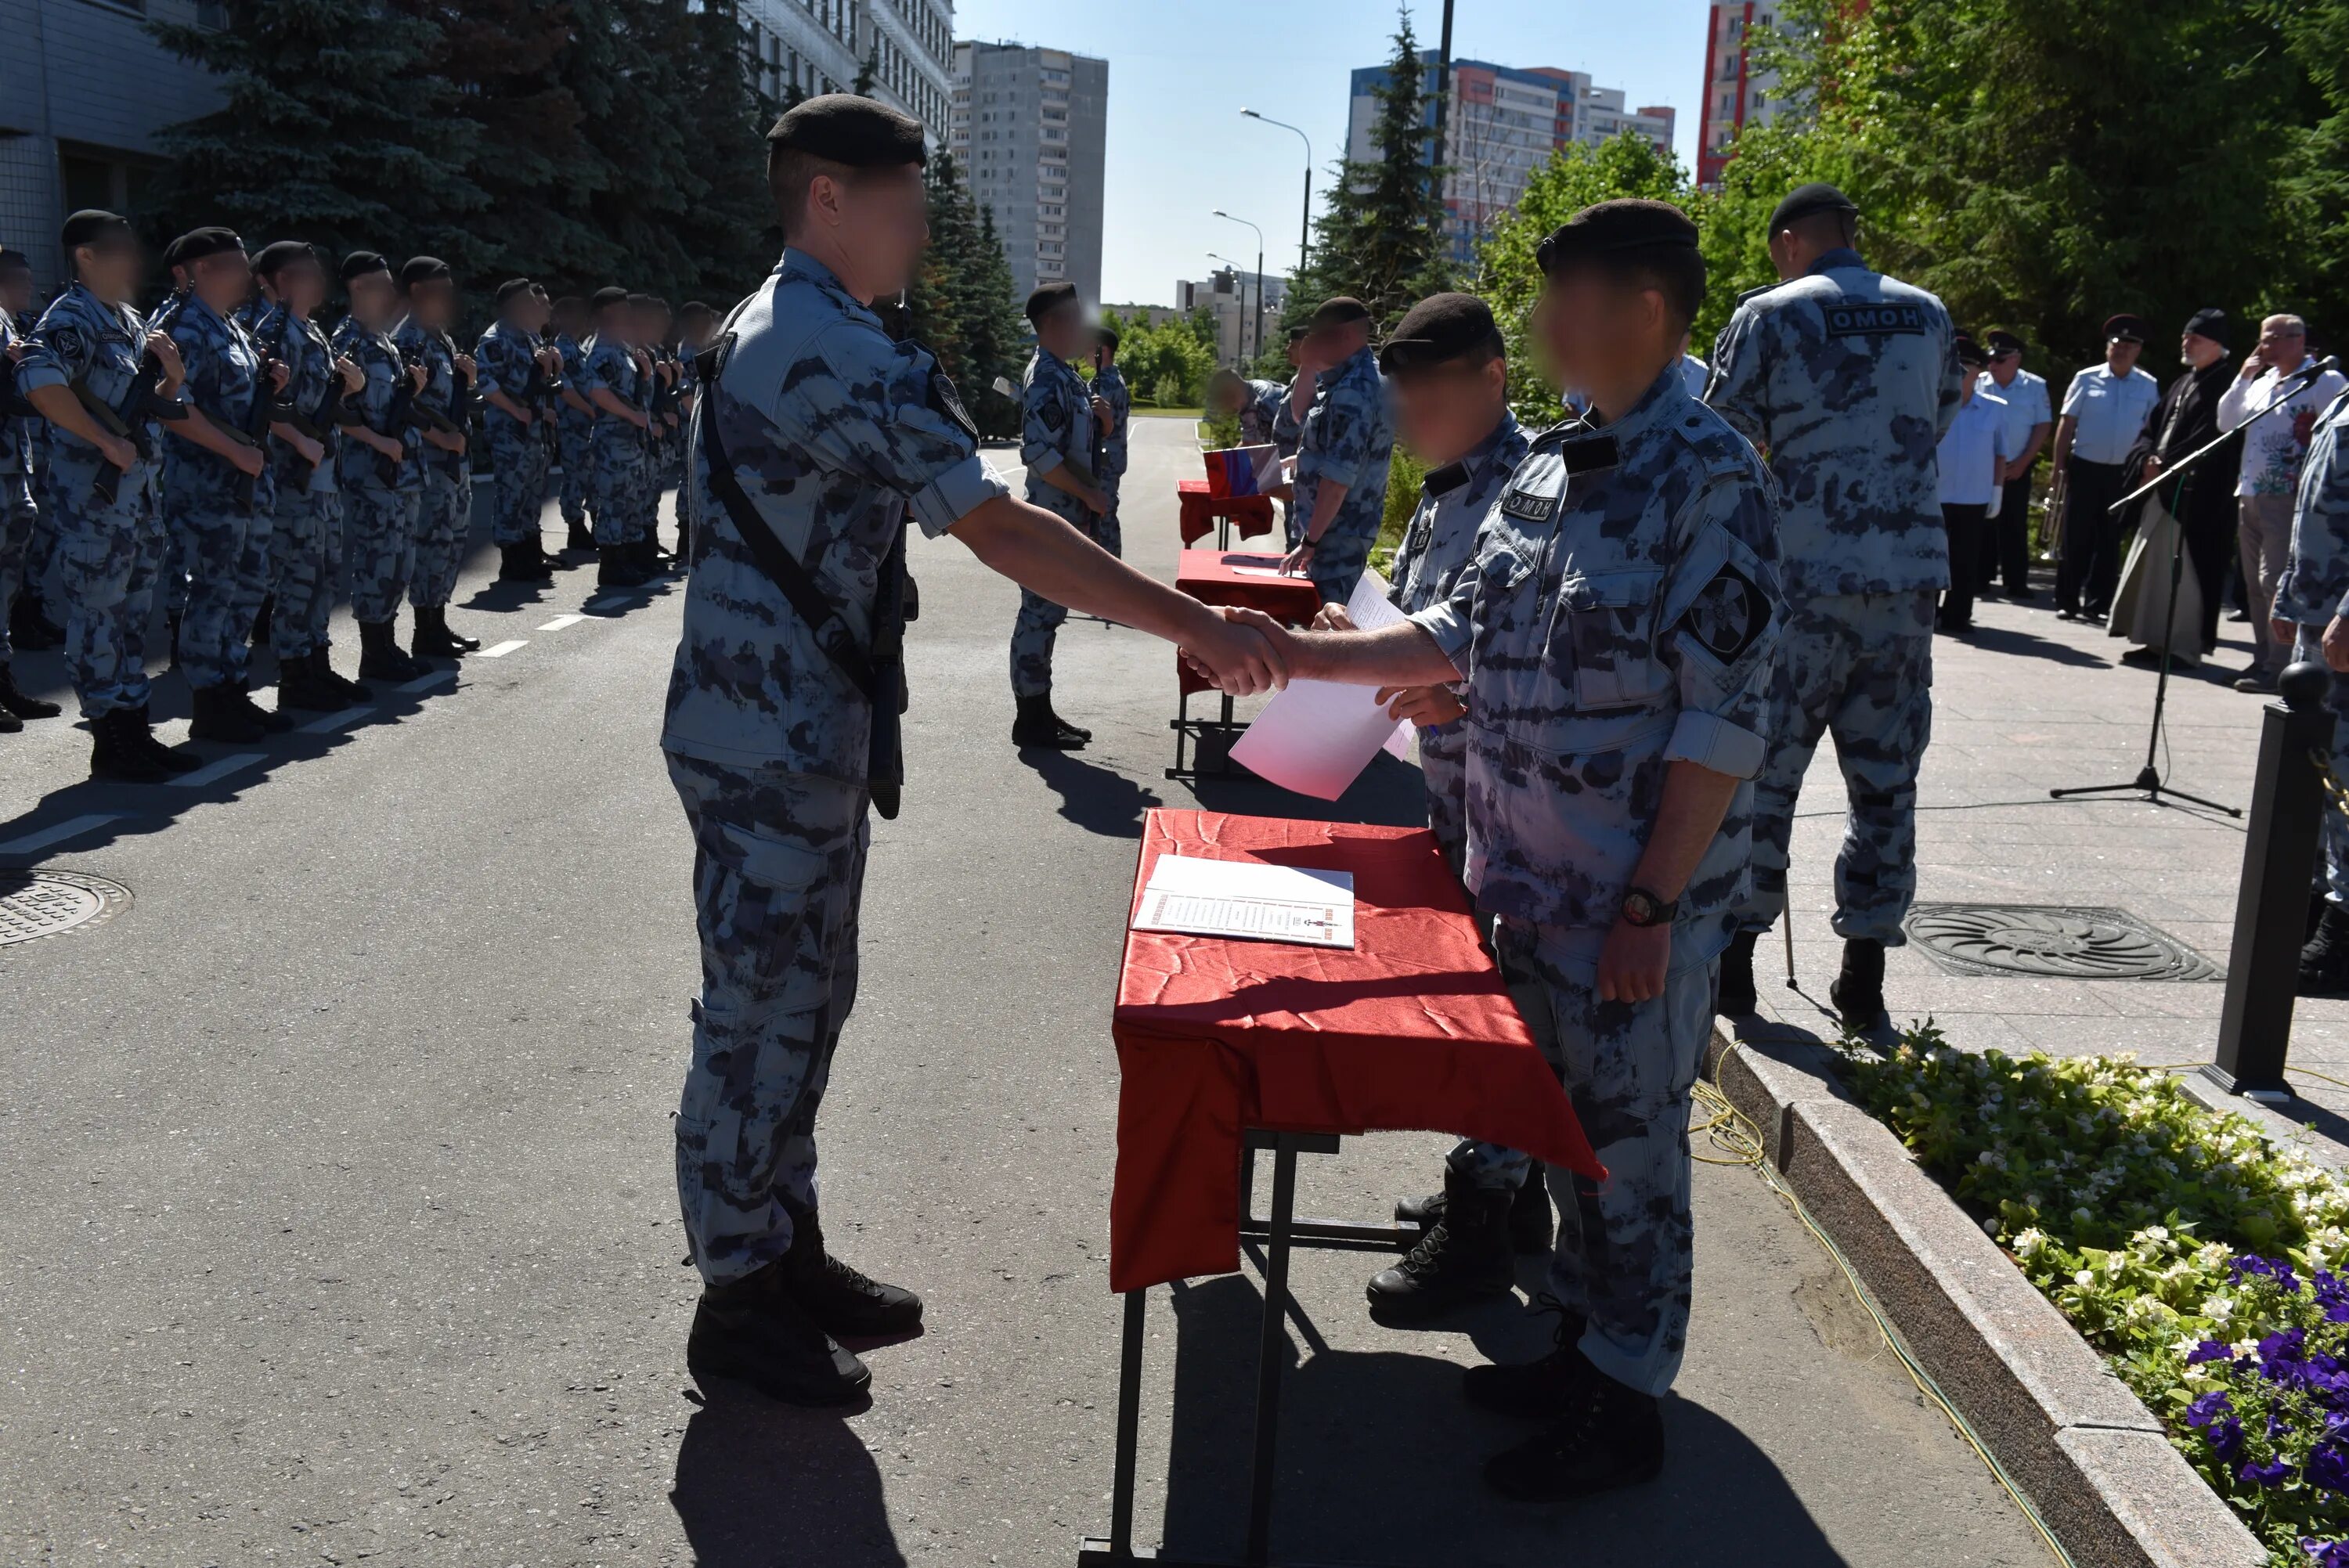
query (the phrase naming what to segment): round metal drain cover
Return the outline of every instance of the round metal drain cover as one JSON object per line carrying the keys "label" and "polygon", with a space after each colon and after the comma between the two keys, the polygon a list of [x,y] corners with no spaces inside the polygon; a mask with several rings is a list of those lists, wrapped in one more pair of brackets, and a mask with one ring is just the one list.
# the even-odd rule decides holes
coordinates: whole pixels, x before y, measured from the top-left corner
{"label": "round metal drain cover", "polygon": [[33,872],[0,871],[0,946],[25,943],[104,922],[126,907],[131,899],[128,889],[106,879],[68,872],[45,870]]}
{"label": "round metal drain cover", "polygon": [[1908,935],[1943,968],[1963,975],[2118,980],[2200,981],[2220,978],[2221,971],[2202,955],[2123,910],[2099,907],[1949,904],[1916,906],[1907,923]]}

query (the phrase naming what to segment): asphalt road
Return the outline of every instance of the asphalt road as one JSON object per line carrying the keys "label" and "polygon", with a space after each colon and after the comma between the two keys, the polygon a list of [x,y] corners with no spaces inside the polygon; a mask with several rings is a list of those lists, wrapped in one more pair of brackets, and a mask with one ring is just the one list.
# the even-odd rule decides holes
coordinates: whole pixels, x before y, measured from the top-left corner
{"label": "asphalt road", "polygon": [[[822,1120],[827,1231],[842,1253],[928,1296],[928,1334],[874,1352],[872,1408],[843,1419],[689,1388],[680,1352],[695,1292],[674,1212],[669,1132],[697,976],[684,826],[655,747],[680,600],[673,591],[595,602],[584,571],[525,597],[493,589],[477,555],[451,621],[508,652],[364,714],[243,752],[199,786],[135,790],[83,783],[87,737],[57,719],[0,740],[0,865],[39,863],[119,881],[133,901],[112,920],[0,953],[0,1562],[47,1564],[716,1564],[1072,1563],[1077,1537],[1106,1527],[1117,1311],[1104,1279],[1115,1078],[1106,1021],[1141,811],[1195,798],[1167,781],[1170,654],[1135,633],[1075,621],[1061,636],[1060,707],[1099,737],[1081,756],[1024,761],[1009,748],[1005,646],[1017,593],[949,541],[918,547],[905,812],[876,829],[864,925],[864,985]],[[1923,1406],[1815,1243],[1752,1172],[1706,1165],[1698,1172],[1699,1290],[1688,1367],[1666,1414],[1674,1457],[1658,1484],[1578,1508],[1510,1508],[1479,1495],[1475,1466],[1517,1432],[1457,1401],[1458,1365],[1546,1349],[1545,1322],[1512,1302],[1436,1332],[1392,1333],[1363,1316],[1364,1255],[1300,1253],[1276,1550],[1292,1559],[1420,1563],[2041,1564],[2047,1554],[1943,1418]],[[1140,1536],[1205,1553],[1237,1547],[1258,1295],[1251,1272],[1154,1293]],[[1302,1175],[1306,1211],[1367,1215],[1437,1179],[1438,1137],[1360,1139]],[[1139,565],[1172,573],[1174,478],[1192,469],[1187,422],[1139,423],[1125,534]],[[1416,772],[1382,758],[1342,814],[1409,820]],[[1262,786],[1224,785],[1206,804],[1274,813],[1309,809]],[[55,690],[56,655],[28,655],[19,678]],[[164,679],[158,711],[184,717],[184,686]]]}

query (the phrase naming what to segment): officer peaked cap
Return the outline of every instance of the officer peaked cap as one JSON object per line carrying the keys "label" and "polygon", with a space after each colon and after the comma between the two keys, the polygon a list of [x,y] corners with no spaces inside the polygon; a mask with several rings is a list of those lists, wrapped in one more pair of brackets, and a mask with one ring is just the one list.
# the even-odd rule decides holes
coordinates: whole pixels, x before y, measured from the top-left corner
{"label": "officer peaked cap", "polygon": [[167,265],[176,267],[188,266],[200,260],[231,252],[243,253],[243,242],[233,231],[221,226],[205,226],[190,231],[171,242],[165,249],[163,259]]}
{"label": "officer peaked cap", "polygon": [[1371,319],[1371,311],[1362,302],[1350,296],[1335,296],[1322,302],[1315,310],[1310,319],[1310,330],[1317,331]]}
{"label": "officer peaked cap", "polygon": [[927,153],[921,122],[873,99],[848,93],[832,93],[810,98],[783,113],[768,133],[771,158],[781,152],[796,152],[858,170],[926,164]]}
{"label": "officer peaked cap", "polygon": [[118,233],[129,233],[131,226],[128,219],[110,211],[94,209],[84,209],[72,213],[66,221],[61,232],[61,243],[68,250],[97,243]]}
{"label": "officer peaked cap", "polygon": [[420,284],[450,278],[452,273],[449,264],[439,258],[427,255],[419,255],[409,259],[398,270],[398,280],[400,289],[406,293]]}
{"label": "officer peaked cap", "polygon": [[2107,341],[2144,342],[2147,326],[2143,319],[2132,314],[2122,313],[2109,317],[2104,325],[2104,334]]}
{"label": "officer peaked cap", "polygon": [[1954,353],[1961,364],[1972,367],[1986,366],[1990,356],[1979,342],[1969,334],[1958,333],[1953,337]]}
{"label": "officer peaked cap", "polygon": [[2003,329],[1993,329],[1985,335],[1984,342],[1992,356],[2001,356],[2010,353],[2018,354],[2024,352],[2026,346],[2022,337],[2011,331]]}
{"label": "officer peaked cap", "polygon": [[1680,209],[1661,201],[1625,198],[1599,202],[1578,212],[1543,241],[1537,252],[1537,264],[1545,275],[1594,257],[1661,249],[1696,250],[1700,240],[1697,226]]}
{"label": "officer peaked cap", "polygon": [[514,294],[532,292],[535,286],[528,278],[515,277],[500,284],[495,294],[496,304],[502,307]]}
{"label": "officer peaked cap", "polygon": [[608,285],[595,291],[589,302],[592,309],[599,313],[610,306],[626,303],[630,297],[628,291],[616,285]]}
{"label": "officer peaked cap", "polygon": [[347,284],[358,277],[379,272],[389,273],[389,263],[381,253],[370,251],[355,251],[347,255],[339,266],[337,274],[340,281]]}
{"label": "officer peaked cap", "polygon": [[1766,232],[1773,235],[1801,220],[1824,212],[1834,211],[1857,214],[1858,208],[1835,186],[1822,182],[1813,182],[1799,186],[1788,193],[1775,209],[1768,222]]}
{"label": "officer peaked cap", "polygon": [[1500,353],[1502,346],[1490,307],[1476,296],[1461,293],[1444,293],[1429,296],[1412,307],[1390,334],[1379,354],[1380,369],[1388,374],[1432,366],[1476,354],[1481,363]]}
{"label": "officer peaked cap", "polygon": [[1046,314],[1079,298],[1074,284],[1064,281],[1041,284],[1032,291],[1025,304],[1025,315],[1031,325],[1038,324]]}

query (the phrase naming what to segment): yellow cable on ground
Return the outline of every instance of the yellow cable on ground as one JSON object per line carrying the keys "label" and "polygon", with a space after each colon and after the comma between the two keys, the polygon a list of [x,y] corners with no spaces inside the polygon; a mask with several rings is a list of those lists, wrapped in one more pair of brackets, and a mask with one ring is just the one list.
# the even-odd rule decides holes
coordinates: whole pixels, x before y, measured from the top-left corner
{"label": "yellow cable on ground", "polygon": [[1816,1222],[1769,1161],[1760,1129],[1710,1082],[1698,1080],[1693,1098],[1704,1115],[1690,1128],[1692,1141],[1700,1133],[1720,1157],[1697,1154],[1692,1157],[1704,1164],[1751,1167],[1787,1205],[1799,1222],[1816,1238],[1841,1271],[1856,1299],[1878,1327],[1885,1344],[1910,1377],[1919,1392],[1951,1421],[2064,1568],[2077,1568],[2076,1563],[2006,1470],[1909,1349],[1837,1243]]}

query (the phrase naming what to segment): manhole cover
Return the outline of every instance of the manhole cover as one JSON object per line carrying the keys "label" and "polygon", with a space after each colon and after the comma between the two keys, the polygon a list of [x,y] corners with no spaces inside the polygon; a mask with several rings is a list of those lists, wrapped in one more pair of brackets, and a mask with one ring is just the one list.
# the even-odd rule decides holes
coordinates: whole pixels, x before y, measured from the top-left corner
{"label": "manhole cover", "polygon": [[1969,975],[2016,975],[2037,977],[2180,981],[2220,979],[2221,969],[2160,930],[2117,908],[2018,905],[1930,904],[1914,907],[1906,924],[1909,936],[1945,970]]}
{"label": "manhole cover", "polygon": [[126,907],[131,897],[127,888],[105,879],[67,872],[45,870],[36,872],[0,871],[0,946],[29,942],[104,921]]}

